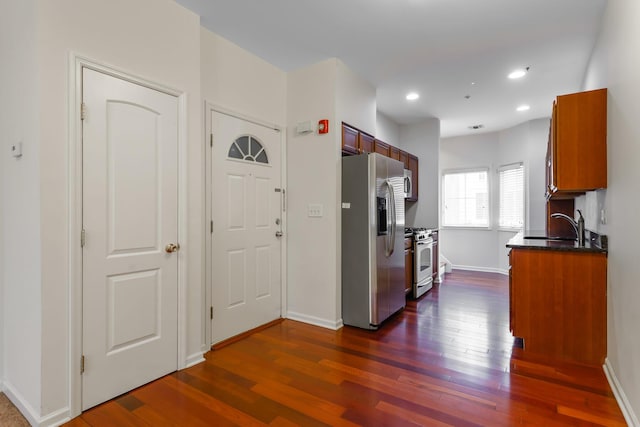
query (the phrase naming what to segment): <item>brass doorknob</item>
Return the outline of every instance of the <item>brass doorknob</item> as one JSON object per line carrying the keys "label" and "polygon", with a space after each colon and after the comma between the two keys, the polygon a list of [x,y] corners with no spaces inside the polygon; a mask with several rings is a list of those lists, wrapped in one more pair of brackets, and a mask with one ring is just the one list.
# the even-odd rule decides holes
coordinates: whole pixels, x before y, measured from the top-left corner
{"label": "brass doorknob", "polygon": [[165,250],[167,253],[171,253],[175,252],[180,249],[180,245],[178,244],[170,243],[165,246]]}

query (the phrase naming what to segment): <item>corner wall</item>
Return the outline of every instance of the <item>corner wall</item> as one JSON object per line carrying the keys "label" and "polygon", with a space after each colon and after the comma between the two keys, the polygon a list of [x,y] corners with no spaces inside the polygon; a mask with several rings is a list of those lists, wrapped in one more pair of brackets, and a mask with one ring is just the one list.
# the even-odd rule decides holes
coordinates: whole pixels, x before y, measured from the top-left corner
{"label": "corner wall", "polygon": [[419,158],[418,176],[418,202],[405,202],[406,212],[406,226],[423,227],[435,229],[439,227],[439,186],[440,179],[439,175],[440,143],[440,119],[434,118],[416,124],[400,126],[400,148],[414,155]]}
{"label": "corner wall", "polygon": [[587,228],[594,228],[609,237],[608,267],[607,356],[606,371],[613,379],[612,387],[630,425],[640,426],[640,340],[638,340],[637,327],[640,323],[640,288],[637,281],[640,276],[640,265],[637,258],[637,245],[640,235],[638,185],[640,174],[638,163],[640,156],[640,129],[637,125],[640,109],[637,95],[640,91],[640,82],[637,71],[640,65],[640,58],[637,53],[640,49],[640,2],[633,0],[608,1],[601,29],[585,78],[584,90],[608,87],[608,186],[606,190],[590,193],[577,200],[591,216],[599,217],[599,211],[602,206],[606,210],[607,224],[600,224],[597,219],[585,218]]}
{"label": "corner wall", "polygon": [[[329,59],[306,68],[290,72],[287,77],[287,165],[288,269],[287,273],[288,291],[287,317],[313,324],[335,329],[341,326],[340,311],[336,303],[338,299],[338,287],[336,281],[339,269],[336,251],[339,246],[337,209],[336,202],[339,196],[337,192],[338,182],[336,170],[339,157],[338,141],[341,137],[340,126],[336,119],[336,89],[337,59]],[[312,122],[329,118],[330,132],[319,136],[316,132],[300,135],[296,134],[296,123],[311,120]],[[324,213],[322,217],[307,217],[308,204],[322,204]]]}
{"label": "corner wall", "polygon": [[[25,412],[39,412],[41,404],[41,337],[42,333],[41,310],[42,293],[41,286],[40,184],[39,95],[37,54],[37,0],[26,0],[18,2],[4,2],[0,19],[0,53],[2,57],[1,78],[0,143],[0,173],[2,213],[1,231],[2,239],[0,281],[3,287],[0,302],[0,323],[3,327],[1,350],[3,388],[10,399]],[[10,146],[19,142],[23,143],[23,156],[17,159],[11,156]],[[37,419],[30,418],[31,423]]]}

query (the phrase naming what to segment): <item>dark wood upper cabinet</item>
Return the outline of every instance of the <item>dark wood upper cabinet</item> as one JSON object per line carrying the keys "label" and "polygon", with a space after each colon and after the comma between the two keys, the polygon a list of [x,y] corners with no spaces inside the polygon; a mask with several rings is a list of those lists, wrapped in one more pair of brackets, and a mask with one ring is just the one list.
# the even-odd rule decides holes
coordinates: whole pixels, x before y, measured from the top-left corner
{"label": "dark wood upper cabinet", "polygon": [[407,197],[406,200],[411,201],[418,201],[418,180],[419,182],[418,176],[419,170],[418,166],[419,164],[418,159],[419,158],[409,153],[408,158],[408,163],[409,167],[408,168],[412,173],[412,178],[411,193],[410,197]]}
{"label": "dark wood upper cabinet", "polygon": [[374,152],[381,154],[387,157],[390,157],[390,145],[382,141],[376,139],[374,145]]}
{"label": "dark wood upper cabinet", "polygon": [[351,154],[359,154],[359,131],[348,126],[344,124],[342,126],[342,151]]}
{"label": "dark wood upper cabinet", "polygon": [[400,150],[399,159],[402,163],[403,161],[404,167],[405,169],[409,169],[409,153],[406,152],[402,150]]}
{"label": "dark wood upper cabinet", "polygon": [[360,132],[359,135],[360,149],[360,153],[367,153],[374,152],[374,143],[375,139],[374,137],[369,135],[362,132]]}
{"label": "dark wood upper cabinet", "polygon": [[584,192],[607,187],[607,148],[606,144],[607,124],[607,89],[595,90],[566,95],[558,96],[554,102],[551,121],[546,162],[547,197],[552,198],[573,197]]}
{"label": "dark wood upper cabinet", "polygon": [[362,132],[355,128],[343,123],[342,126],[342,149],[343,155],[349,155],[373,152],[374,150],[374,144],[375,138],[372,136]]}
{"label": "dark wood upper cabinet", "polygon": [[390,152],[389,157],[390,157],[396,160],[400,160],[400,149],[391,145],[389,147]]}

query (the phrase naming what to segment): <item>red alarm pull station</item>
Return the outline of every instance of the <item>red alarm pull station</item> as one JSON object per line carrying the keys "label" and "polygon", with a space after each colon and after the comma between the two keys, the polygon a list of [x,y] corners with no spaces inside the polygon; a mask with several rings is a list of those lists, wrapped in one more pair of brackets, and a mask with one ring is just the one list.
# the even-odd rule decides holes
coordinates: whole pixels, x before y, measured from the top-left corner
{"label": "red alarm pull station", "polygon": [[319,120],[318,127],[318,133],[320,134],[324,134],[328,133],[329,130],[328,119],[321,119],[323,120]]}

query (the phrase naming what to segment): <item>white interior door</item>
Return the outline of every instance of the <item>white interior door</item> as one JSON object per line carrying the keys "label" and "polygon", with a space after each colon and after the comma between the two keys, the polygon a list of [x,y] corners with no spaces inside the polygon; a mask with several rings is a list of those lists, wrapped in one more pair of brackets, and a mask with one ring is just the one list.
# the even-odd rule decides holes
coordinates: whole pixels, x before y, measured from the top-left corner
{"label": "white interior door", "polygon": [[82,376],[82,406],[84,410],[177,369],[177,254],[166,250],[166,244],[177,244],[178,101],[176,97],[102,73],[84,68],[83,73],[83,101],[86,113],[83,122],[83,226],[85,232],[85,244],[83,248],[83,350],[85,370]]}
{"label": "white interior door", "polygon": [[211,208],[213,223],[212,246],[212,343],[216,343],[279,318],[281,314],[281,237],[277,235],[282,229],[281,154],[281,136],[279,131],[212,110],[211,123],[213,136],[211,186],[212,191]]}

